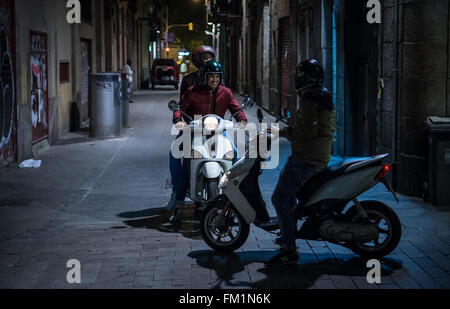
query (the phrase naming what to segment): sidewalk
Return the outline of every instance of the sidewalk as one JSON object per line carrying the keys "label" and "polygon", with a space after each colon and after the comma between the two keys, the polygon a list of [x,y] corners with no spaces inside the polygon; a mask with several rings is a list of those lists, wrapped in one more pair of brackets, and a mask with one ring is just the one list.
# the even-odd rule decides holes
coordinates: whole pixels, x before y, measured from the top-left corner
{"label": "sidewalk", "polygon": [[[217,254],[204,243],[199,233],[198,222],[186,219],[181,226],[170,226],[167,218],[160,214],[171,193],[165,189],[165,180],[169,177],[168,164],[168,151],[172,138],[167,129],[170,125],[170,113],[167,108],[167,102],[178,95],[173,91],[143,91],[135,94],[135,104],[130,105],[132,127],[121,138],[101,140],[86,139],[86,135],[70,136],[58,146],[51,147],[37,158],[43,161],[41,169],[19,169],[11,166],[1,172],[0,185],[0,288],[226,288],[376,288],[450,288],[450,213],[436,208],[415,198],[400,196],[401,202],[397,204],[391,194],[382,186],[377,186],[365,194],[362,199],[377,199],[393,207],[400,217],[403,228],[403,236],[399,247],[389,257],[382,261],[382,285],[369,285],[366,280],[367,261],[359,258],[348,250],[325,242],[297,241],[300,253],[299,265],[283,269],[267,269],[263,263],[276,253],[277,246],[272,243],[276,236],[252,227],[249,239],[243,248],[230,255]],[[262,191],[271,215],[275,215],[270,198],[282,167],[282,162],[276,170],[265,170],[261,178]],[[82,284],[77,285],[68,284],[66,262],[77,258],[81,263]],[[290,152],[289,143],[283,140],[280,144],[282,157],[285,161]],[[246,112],[250,121],[256,121],[256,106]],[[274,118],[265,113],[265,121],[272,122]]]}

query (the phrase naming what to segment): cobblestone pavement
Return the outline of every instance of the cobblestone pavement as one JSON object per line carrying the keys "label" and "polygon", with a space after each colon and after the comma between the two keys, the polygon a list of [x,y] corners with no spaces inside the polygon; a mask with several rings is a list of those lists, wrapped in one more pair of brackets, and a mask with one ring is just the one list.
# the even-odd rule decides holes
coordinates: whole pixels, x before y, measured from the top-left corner
{"label": "cobblestone pavement", "polygon": [[[168,176],[168,153],[171,137],[167,129],[170,124],[170,113],[165,106],[169,100],[176,97],[175,91],[136,92],[136,103],[131,106],[132,127],[122,138],[103,140],[87,139],[86,133],[71,134],[58,145],[50,148],[38,156],[44,163],[38,170],[23,170],[12,167],[0,171],[0,288],[90,288],[97,289],[148,288],[203,289],[207,288],[240,289],[267,288],[342,289],[448,289],[450,285],[450,215],[447,209],[438,209],[415,198],[400,196],[401,201],[398,205],[384,187],[377,186],[365,194],[362,199],[377,199],[393,207],[401,219],[403,232],[399,247],[382,261],[382,273],[381,284],[368,284],[366,262],[347,249],[325,242],[297,240],[300,255],[299,264],[282,268],[266,268],[263,263],[278,252],[273,240],[277,236],[252,227],[248,241],[241,249],[232,254],[222,255],[211,250],[201,239],[198,223],[191,208],[183,209],[183,223],[175,226],[168,223],[168,214],[162,211],[170,193],[165,188],[165,180]],[[261,178],[262,191],[266,201],[270,201],[270,196],[282,165],[277,170],[265,171]],[[69,284],[66,279],[68,271],[67,262],[77,258],[81,264],[81,284]],[[281,143],[282,158],[286,159],[289,152],[288,143]],[[254,119],[255,110],[247,111],[249,118]],[[269,202],[269,214],[276,214]]]}

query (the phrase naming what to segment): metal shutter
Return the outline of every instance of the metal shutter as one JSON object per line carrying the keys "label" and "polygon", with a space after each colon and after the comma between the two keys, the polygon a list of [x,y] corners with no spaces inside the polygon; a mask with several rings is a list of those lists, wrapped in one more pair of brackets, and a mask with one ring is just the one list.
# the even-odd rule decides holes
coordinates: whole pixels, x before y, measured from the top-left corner
{"label": "metal shutter", "polygon": [[289,61],[290,43],[289,36],[290,32],[289,25],[289,17],[284,17],[279,20],[280,48],[280,56],[281,68],[280,72],[281,82],[280,88],[281,92],[280,101],[280,108],[288,107],[288,101],[290,88],[289,67]]}
{"label": "metal shutter", "polygon": [[17,160],[17,124],[15,85],[15,22],[14,1],[10,0],[0,0],[0,56],[1,61],[0,90],[2,94],[0,97],[0,167],[13,162]]}

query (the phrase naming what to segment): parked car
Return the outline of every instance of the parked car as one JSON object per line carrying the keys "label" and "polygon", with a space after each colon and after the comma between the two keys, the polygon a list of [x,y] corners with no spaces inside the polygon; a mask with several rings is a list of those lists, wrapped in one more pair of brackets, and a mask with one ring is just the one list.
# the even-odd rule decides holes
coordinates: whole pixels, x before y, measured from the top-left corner
{"label": "parked car", "polygon": [[154,90],[156,85],[173,85],[178,91],[179,83],[180,70],[177,62],[173,59],[155,59],[152,66],[151,75],[151,85],[152,89]]}

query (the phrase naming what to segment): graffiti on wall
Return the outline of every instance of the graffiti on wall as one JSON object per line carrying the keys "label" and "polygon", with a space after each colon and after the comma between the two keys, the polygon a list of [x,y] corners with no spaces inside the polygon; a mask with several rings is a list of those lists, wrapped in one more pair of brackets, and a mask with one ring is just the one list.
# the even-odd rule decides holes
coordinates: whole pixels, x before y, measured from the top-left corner
{"label": "graffiti on wall", "polygon": [[12,31],[11,26],[11,9],[9,1],[0,1],[0,73],[1,71],[0,80],[0,163],[9,163],[14,160],[15,150],[15,146],[14,137],[16,128],[15,127],[15,86],[13,60],[13,55],[10,42],[10,35]]}
{"label": "graffiti on wall", "polygon": [[33,130],[33,142],[40,140],[48,135],[48,122],[47,117],[48,105],[47,101],[48,97],[47,84],[47,47],[46,36],[42,34],[31,33],[31,44],[30,65],[31,75],[30,83],[32,91],[31,92],[31,118]]}
{"label": "graffiti on wall", "polygon": [[42,123],[45,126],[47,126],[46,119],[44,111],[44,104],[43,89],[41,88],[43,75],[45,71],[41,69],[44,62],[41,56],[36,56],[36,55],[31,58],[32,81],[32,86],[34,90],[31,97],[32,113],[31,111],[32,117],[32,124],[34,128],[37,128],[38,124]]}

